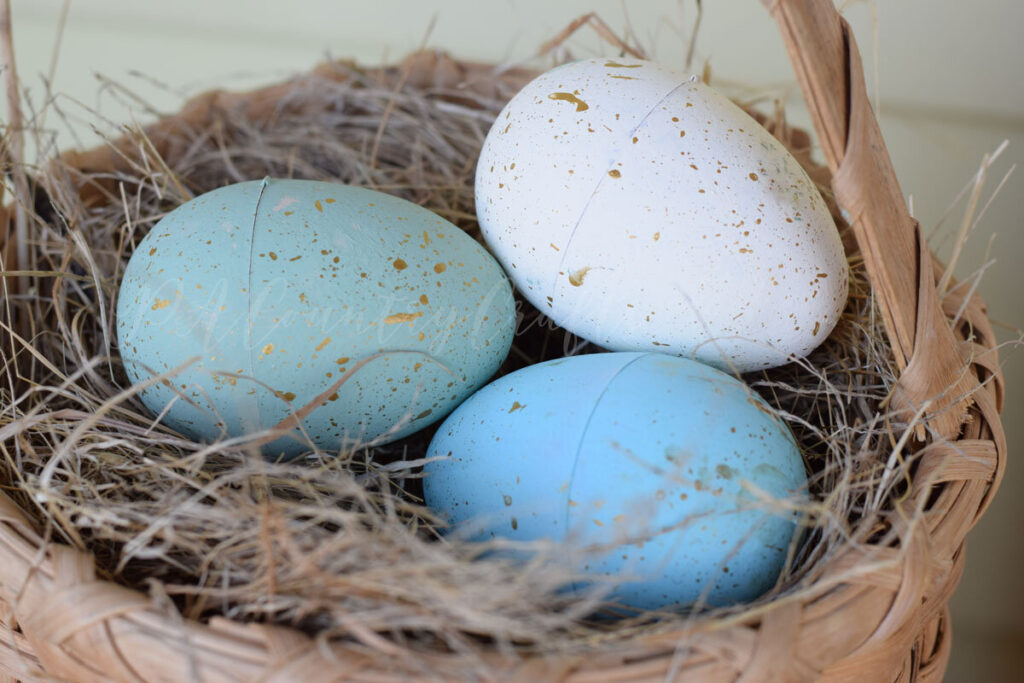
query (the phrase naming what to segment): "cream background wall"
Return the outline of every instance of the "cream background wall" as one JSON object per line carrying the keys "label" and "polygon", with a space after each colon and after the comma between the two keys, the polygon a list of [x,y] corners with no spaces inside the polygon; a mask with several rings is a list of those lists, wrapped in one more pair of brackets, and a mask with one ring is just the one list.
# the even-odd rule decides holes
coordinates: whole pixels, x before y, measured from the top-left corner
{"label": "cream background wall", "polygon": [[[47,98],[46,75],[52,73],[52,90],[66,121],[51,111],[45,121],[56,129],[56,139],[38,141],[41,148],[96,144],[88,109],[119,123],[152,118],[147,109],[109,85],[108,78],[128,87],[160,112],[176,111],[185,95],[218,86],[243,87],[279,79],[329,57],[352,57],[371,63],[393,61],[423,44],[441,46],[460,57],[499,61],[525,59],[576,16],[595,10],[620,34],[628,27],[663,61],[681,65],[695,13],[694,0],[562,0],[437,0],[433,2],[321,0],[179,0],[173,3],[131,0],[13,0],[17,60],[22,79],[39,104]],[[883,129],[905,192],[923,225],[933,228],[977,168],[982,156],[1007,138],[1011,145],[992,169],[991,190],[1014,161],[1024,160],[1024,43],[1018,36],[1024,21],[1024,3],[1011,0],[940,2],[924,0],[846,2],[845,13],[854,25],[869,76],[869,90],[878,92]],[[1004,418],[1011,446],[1009,471],[994,505],[970,537],[967,572],[953,601],[955,638],[949,681],[1010,680],[1024,661],[1024,593],[1017,579],[1024,560],[1019,521],[1024,519],[1024,468],[1013,459],[1024,440],[1024,358],[1009,348],[1004,354],[1009,391]],[[707,0],[697,46],[698,64],[709,59],[715,81],[725,85],[760,84],[790,98],[789,109],[795,121],[805,121],[790,67],[774,25],[758,0]],[[960,261],[957,274],[964,277],[994,258],[981,287],[994,318],[1014,328],[1023,325],[1024,177],[1012,176],[985,216]],[[577,55],[611,51],[587,31],[570,44]],[[960,219],[960,205],[933,238],[937,247]],[[61,21],[66,23],[55,68],[50,71]],[[1018,333],[1008,327],[1003,337],[1013,339]]]}

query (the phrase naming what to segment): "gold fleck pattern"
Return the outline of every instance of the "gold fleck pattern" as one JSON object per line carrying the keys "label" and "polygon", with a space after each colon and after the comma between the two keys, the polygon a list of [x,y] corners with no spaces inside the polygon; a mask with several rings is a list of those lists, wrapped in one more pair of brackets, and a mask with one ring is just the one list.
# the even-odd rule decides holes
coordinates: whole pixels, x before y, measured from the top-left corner
{"label": "gold fleck pattern", "polygon": [[567,92],[557,92],[549,94],[549,99],[556,100],[565,101],[576,105],[576,111],[581,112],[589,109],[589,105],[575,94]]}
{"label": "gold fleck pattern", "polygon": [[331,338],[329,336],[324,338],[322,342],[317,346],[315,347],[315,351],[318,352],[322,350],[331,342]]}
{"label": "gold fleck pattern", "polygon": [[511,413],[521,409],[525,408],[525,405],[518,402],[519,401],[514,401],[511,407],[508,412]]}
{"label": "gold fleck pattern", "polygon": [[415,313],[398,313],[387,316],[384,320],[384,324],[396,324],[400,323],[411,322],[423,315],[422,311]]}
{"label": "gold fleck pattern", "polygon": [[588,266],[572,272],[568,277],[570,284],[575,287],[578,287],[582,285],[587,274],[592,269]]}
{"label": "gold fleck pattern", "polygon": [[170,303],[170,299],[162,299],[156,298],[154,304],[152,305],[151,310],[158,310],[167,307]]}

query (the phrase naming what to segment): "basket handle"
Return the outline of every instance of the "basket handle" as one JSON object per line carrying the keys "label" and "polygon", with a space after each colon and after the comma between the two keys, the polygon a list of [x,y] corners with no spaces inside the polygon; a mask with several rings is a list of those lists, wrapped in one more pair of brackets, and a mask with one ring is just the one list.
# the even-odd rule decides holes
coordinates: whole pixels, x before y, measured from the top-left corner
{"label": "basket handle", "polygon": [[955,437],[966,416],[967,399],[978,387],[977,376],[965,370],[966,364],[939,302],[930,256],[915,219],[910,215],[867,94],[862,64],[850,26],[836,10],[831,0],[763,0],[779,27],[811,115],[826,161],[833,175],[832,185],[836,200],[852,228],[862,255],[900,373],[899,384],[894,407],[912,415],[928,403],[924,420],[942,437]]}

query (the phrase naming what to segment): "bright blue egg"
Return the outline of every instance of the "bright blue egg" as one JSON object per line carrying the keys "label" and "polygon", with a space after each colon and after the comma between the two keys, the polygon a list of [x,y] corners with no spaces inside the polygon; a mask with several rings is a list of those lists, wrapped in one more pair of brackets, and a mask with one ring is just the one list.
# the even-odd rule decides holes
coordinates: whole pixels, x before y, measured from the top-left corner
{"label": "bright blue egg", "polygon": [[746,385],[718,370],[684,358],[654,353],[606,353],[565,358],[534,365],[494,381],[469,398],[442,423],[430,446],[428,456],[441,458],[425,466],[425,498],[430,507],[475,539],[503,538],[519,541],[549,540],[564,542],[569,570],[620,581],[611,598],[639,610],[689,606],[701,600],[715,606],[752,600],[775,585],[798,526],[795,509],[807,500],[807,479],[801,454],[790,431]]}
{"label": "bright blue egg", "polygon": [[315,445],[330,452],[396,440],[438,420],[493,375],[510,350],[516,316],[511,290],[501,267],[475,240],[441,217],[410,202],[375,191],[332,183],[296,180],[266,180],[234,184],[197,197],[166,215],[137,246],[123,276],[117,308],[118,343],[128,376],[135,383],[166,375],[140,393],[144,403],[168,425],[201,442],[249,435],[279,426],[283,435],[262,447],[266,456],[295,455]]}

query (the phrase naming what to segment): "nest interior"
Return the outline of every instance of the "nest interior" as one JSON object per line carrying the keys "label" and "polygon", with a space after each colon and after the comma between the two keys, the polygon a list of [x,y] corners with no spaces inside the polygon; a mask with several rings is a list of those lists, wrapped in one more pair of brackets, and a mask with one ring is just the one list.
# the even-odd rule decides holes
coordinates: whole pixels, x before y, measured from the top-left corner
{"label": "nest interior", "polygon": [[[271,463],[244,450],[196,444],[160,426],[137,399],[119,363],[113,319],[120,276],[135,245],[162,215],[193,196],[226,184],[270,176],[345,182],[395,194],[432,210],[478,238],[473,201],[474,163],[490,123],[531,72],[456,62],[437,52],[424,52],[393,68],[369,70],[338,61],[277,86],[246,94],[210,93],[192,101],[178,114],[149,127],[124,129],[123,136],[89,152],[68,153],[31,174],[34,202],[28,209],[27,263],[6,279],[4,318],[0,483],[51,539],[94,553],[101,577],[172,601],[187,619],[218,617],[291,625],[326,637],[352,639],[374,650],[398,647],[410,652],[586,650],[667,629],[710,630],[755,614],[771,601],[798,599],[821,589],[821,566],[840,549],[892,539],[887,512],[905,494],[914,458],[893,462],[887,457],[905,426],[886,407],[896,381],[894,363],[860,258],[830,195],[828,171],[811,160],[809,136],[787,126],[781,111],[753,115],[792,151],[821,189],[847,242],[851,274],[850,298],[844,315],[828,341],[803,361],[743,378],[774,407],[800,441],[811,477],[813,501],[805,511],[809,531],[774,590],[750,605],[610,620],[589,618],[600,595],[571,597],[558,590],[569,577],[552,568],[543,551],[525,568],[484,554],[475,544],[437,538],[437,520],[419,503],[416,482],[432,429],[386,446],[336,455],[315,453],[295,462]],[[520,317],[514,348],[500,373],[561,355],[600,351],[557,327],[518,297]]]}

